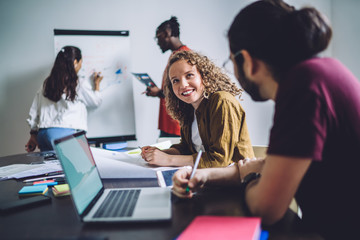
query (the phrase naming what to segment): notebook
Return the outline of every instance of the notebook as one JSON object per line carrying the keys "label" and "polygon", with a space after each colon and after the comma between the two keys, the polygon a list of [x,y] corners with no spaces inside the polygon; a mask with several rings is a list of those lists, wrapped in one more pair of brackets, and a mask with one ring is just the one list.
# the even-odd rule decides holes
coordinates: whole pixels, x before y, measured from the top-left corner
{"label": "notebook", "polygon": [[261,219],[257,217],[242,217],[220,216],[197,216],[190,224],[180,235],[176,240],[184,240],[201,239],[212,240],[225,239],[232,240],[230,239],[253,240],[259,240],[261,235]]}
{"label": "notebook", "polygon": [[83,222],[97,222],[148,221],[171,220],[171,190],[167,188],[162,188],[158,187],[152,188],[117,188],[105,189],[103,185],[98,171],[87,141],[84,130],[69,136],[54,140],[54,148],[61,163],[68,184],[70,189],[71,195],[77,214]]}

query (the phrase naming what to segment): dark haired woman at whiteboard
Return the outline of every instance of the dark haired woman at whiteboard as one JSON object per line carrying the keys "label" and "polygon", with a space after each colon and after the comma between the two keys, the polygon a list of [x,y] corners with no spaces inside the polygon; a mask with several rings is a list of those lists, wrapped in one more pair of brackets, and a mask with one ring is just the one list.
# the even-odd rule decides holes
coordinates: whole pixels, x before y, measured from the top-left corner
{"label": "dark haired woman at whiteboard", "polygon": [[48,151],[53,149],[52,143],[55,139],[72,134],[79,130],[87,130],[87,107],[97,107],[101,104],[102,100],[99,90],[100,83],[103,78],[100,74],[95,72],[93,76],[94,88],[86,81],[80,81],[77,74],[81,68],[82,64],[82,57],[80,48],[72,46],[65,46],[58,53],[53,67],[49,77],[44,82],[42,87],[36,94],[29,112],[29,117],[27,121],[31,129],[30,134],[30,138],[25,146],[26,152],[33,152],[37,147],[42,151]]}

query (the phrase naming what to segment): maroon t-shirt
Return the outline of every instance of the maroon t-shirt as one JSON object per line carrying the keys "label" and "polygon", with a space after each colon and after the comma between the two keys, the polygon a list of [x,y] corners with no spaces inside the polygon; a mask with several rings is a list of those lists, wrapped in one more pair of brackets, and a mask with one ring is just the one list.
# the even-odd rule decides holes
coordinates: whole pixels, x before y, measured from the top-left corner
{"label": "maroon t-shirt", "polygon": [[308,171],[304,177],[296,194],[296,199],[303,213],[303,220],[327,238],[343,237],[347,233],[352,235],[360,224],[360,190],[360,83],[358,79],[337,60],[329,58],[312,58],[293,67],[279,84],[275,107],[274,124],[271,131],[268,153],[285,156],[311,158],[313,161]]}

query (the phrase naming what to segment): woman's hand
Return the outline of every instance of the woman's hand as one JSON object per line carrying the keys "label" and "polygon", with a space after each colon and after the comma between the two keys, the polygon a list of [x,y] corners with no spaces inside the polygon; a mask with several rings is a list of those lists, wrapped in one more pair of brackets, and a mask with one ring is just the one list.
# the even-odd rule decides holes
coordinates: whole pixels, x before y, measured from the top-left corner
{"label": "woman's hand", "polygon": [[[209,175],[208,169],[200,169],[195,172],[195,174],[192,179],[189,180],[192,170],[188,168],[184,168],[179,170],[174,174],[172,179],[173,183],[173,187],[172,189],[174,194],[179,197],[182,198],[192,198],[195,192],[199,189],[203,188],[208,179],[208,175]],[[186,191],[187,187],[189,188],[189,191]]]}
{"label": "woman's hand", "polygon": [[36,148],[38,144],[37,141],[37,136],[35,134],[31,134],[30,137],[30,138],[25,146],[25,150],[28,152],[33,152]]}
{"label": "woman's hand", "polygon": [[101,76],[101,72],[94,72],[94,77],[95,91],[99,91],[100,89],[100,83],[103,79],[103,76]]}
{"label": "woman's hand", "polygon": [[163,166],[169,166],[170,164],[169,158],[170,156],[169,154],[165,153],[156,147],[148,146],[146,146],[141,148],[141,155],[144,160],[150,164],[154,165]]}

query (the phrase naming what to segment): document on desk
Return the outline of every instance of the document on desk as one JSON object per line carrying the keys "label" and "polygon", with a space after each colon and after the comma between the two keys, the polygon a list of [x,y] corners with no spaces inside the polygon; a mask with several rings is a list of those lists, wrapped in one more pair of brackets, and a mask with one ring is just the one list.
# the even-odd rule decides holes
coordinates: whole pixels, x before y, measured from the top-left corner
{"label": "document on desk", "polygon": [[[139,148],[125,152],[119,152],[102,149],[100,148],[90,147],[92,153],[100,173],[101,178],[157,178],[156,171],[166,169],[173,169],[170,167],[155,167],[149,164],[141,158],[141,151]],[[150,146],[155,146],[160,149],[164,149],[169,148],[171,144],[170,141],[159,143]]]}
{"label": "document on desk", "polygon": [[0,168],[0,182],[1,180],[12,179],[18,179],[22,178],[42,175],[54,172],[61,172],[62,168],[59,161],[57,160],[54,160],[50,161],[45,161],[44,163],[38,164],[14,164],[6,166]]}
{"label": "document on desk", "polygon": [[36,168],[40,167],[36,165],[22,164],[13,164],[11,165],[5,166],[0,168],[0,179],[3,180],[8,179],[13,175],[22,172],[30,170]]}
{"label": "document on desk", "polygon": [[99,148],[91,147],[90,148],[92,153],[95,160],[97,164],[100,164],[97,159],[99,159],[103,158],[126,163],[138,166],[145,168],[149,168],[147,162],[142,159],[140,155],[140,150],[138,154],[129,154],[126,152],[118,152]]}
{"label": "document on desk", "polygon": [[[108,158],[116,160],[120,160],[120,161],[139,166],[147,168],[150,168],[154,170],[154,166],[149,165],[146,161],[142,159],[141,155],[141,149],[139,148],[135,149],[125,152],[118,152],[99,148],[91,147],[90,148],[91,150],[95,160],[100,157]],[[150,145],[151,146],[157,147],[162,150],[168,148],[172,145],[170,141],[166,141],[164,142],[158,143]]]}
{"label": "document on desk", "polygon": [[96,155],[93,154],[101,179],[106,179],[129,178],[156,178],[156,172],[148,168],[139,166],[118,160]]}

